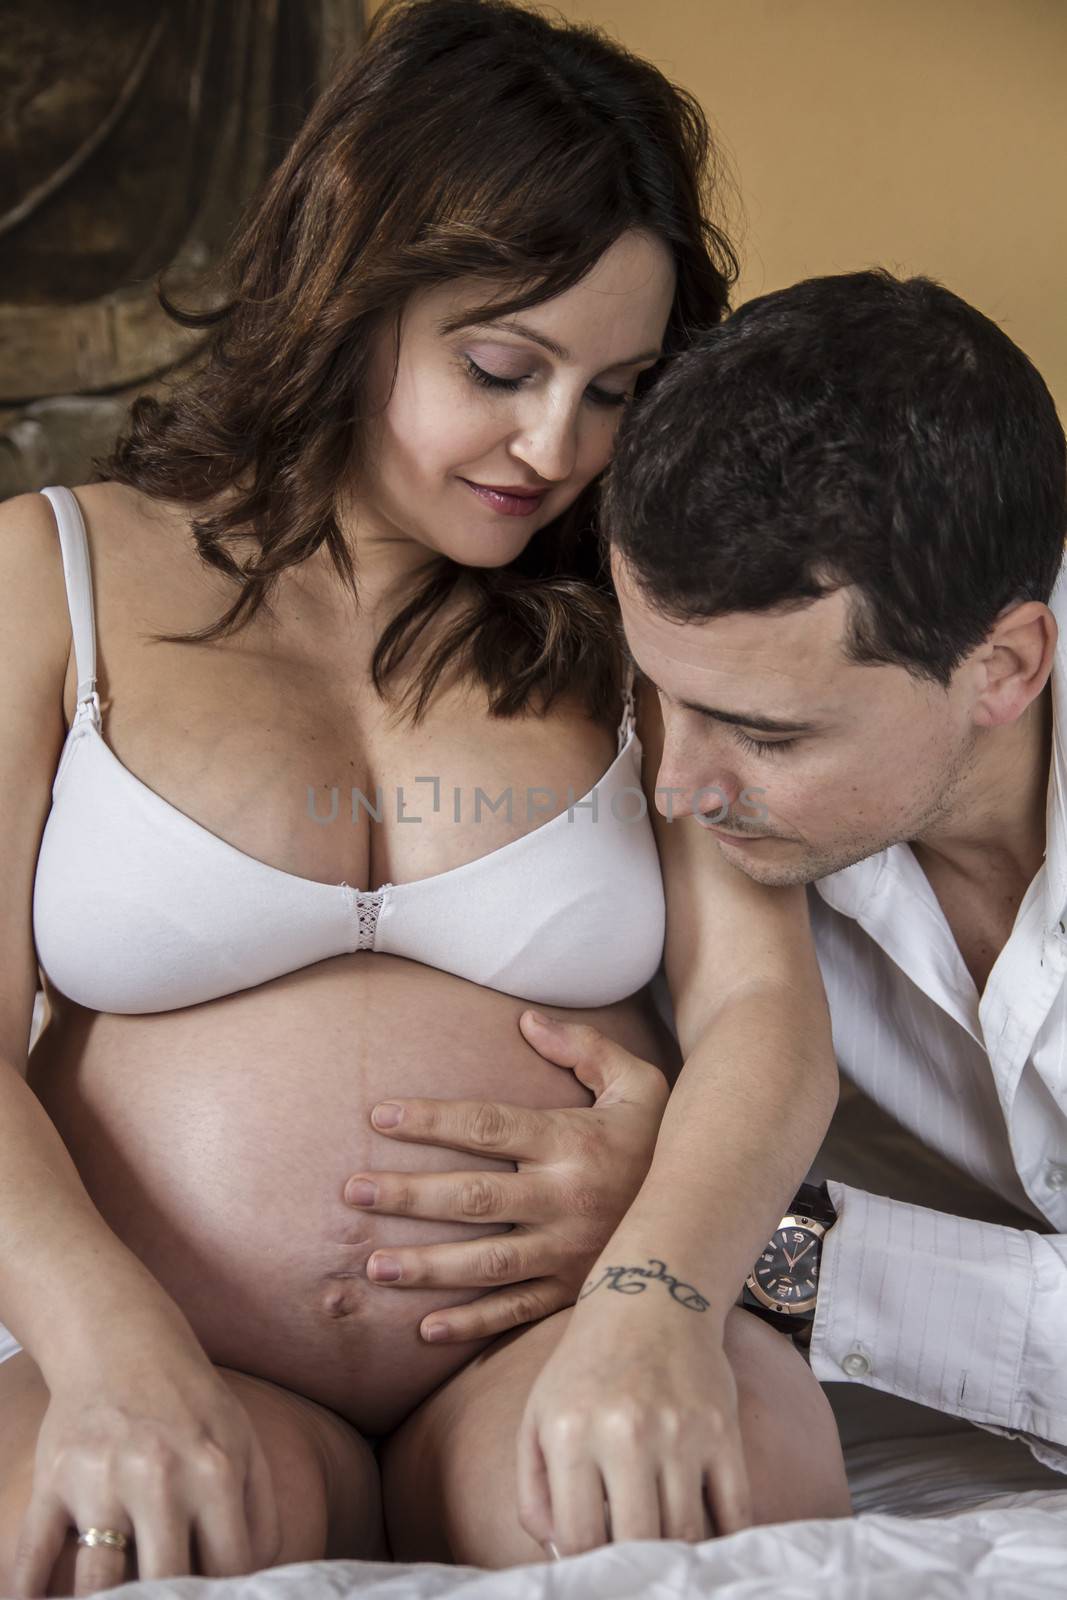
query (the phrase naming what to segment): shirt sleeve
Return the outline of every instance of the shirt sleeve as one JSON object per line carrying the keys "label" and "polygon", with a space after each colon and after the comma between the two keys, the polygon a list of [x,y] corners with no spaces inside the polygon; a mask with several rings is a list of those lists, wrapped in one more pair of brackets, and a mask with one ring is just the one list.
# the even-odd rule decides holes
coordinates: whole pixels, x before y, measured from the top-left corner
{"label": "shirt sleeve", "polygon": [[989,1431],[1023,1439],[1039,1461],[1067,1475],[1067,1238],[967,1219],[864,1192],[831,1179],[827,1185],[839,1218],[826,1236],[809,1357],[812,1372],[822,1382],[859,1382],[969,1420]]}

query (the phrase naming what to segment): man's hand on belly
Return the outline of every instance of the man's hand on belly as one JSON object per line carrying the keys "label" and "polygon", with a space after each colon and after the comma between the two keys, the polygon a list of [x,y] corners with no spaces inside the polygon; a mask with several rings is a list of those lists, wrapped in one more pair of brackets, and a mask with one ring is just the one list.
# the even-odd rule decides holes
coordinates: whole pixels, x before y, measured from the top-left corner
{"label": "man's hand on belly", "polygon": [[[574,1303],[588,1272],[634,1199],[648,1171],[669,1092],[664,1074],[588,1025],[537,1021],[537,1013],[525,1011],[519,1021],[526,1041],[555,1065],[569,1068],[597,1097],[592,1107],[542,1111],[500,1102],[404,1098],[387,1104],[400,1110],[399,1122],[390,1128],[378,1120],[384,1104],[372,1108],[372,1127],[388,1136],[513,1161],[517,1171],[377,1172],[352,1176],[344,1190],[348,1204],[377,1213],[441,1221],[512,1224],[512,1231],[459,1242],[397,1248],[371,1255],[366,1266],[369,1280],[401,1288],[497,1288],[470,1303],[429,1314],[420,1325],[421,1337],[456,1343],[489,1337],[540,1319]],[[361,1203],[354,1190],[359,1182],[375,1185],[377,1198]],[[390,1261],[400,1273],[381,1270]]]}

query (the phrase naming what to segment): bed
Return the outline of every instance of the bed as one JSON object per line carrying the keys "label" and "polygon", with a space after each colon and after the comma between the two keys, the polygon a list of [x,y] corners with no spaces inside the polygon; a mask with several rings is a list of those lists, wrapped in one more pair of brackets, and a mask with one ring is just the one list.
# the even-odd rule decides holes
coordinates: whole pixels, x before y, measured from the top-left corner
{"label": "bed", "polygon": [[416,1566],[339,1561],[301,1563],[237,1579],[217,1580],[190,1578],[129,1584],[107,1593],[133,1600],[316,1600],[353,1595],[373,1600],[587,1600],[715,1596],[715,1600],[876,1600],[907,1595],[908,1600],[1061,1600],[1067,1592],[1067,1490],[1041,1490],[1003,1495],[962,1512],[918,1517],[866,1512],[849,1521],[778,1524],[691,1546],[676,1542],[637,1542],[610,1546],[556,1563],[493,1572],[431,1564]]}

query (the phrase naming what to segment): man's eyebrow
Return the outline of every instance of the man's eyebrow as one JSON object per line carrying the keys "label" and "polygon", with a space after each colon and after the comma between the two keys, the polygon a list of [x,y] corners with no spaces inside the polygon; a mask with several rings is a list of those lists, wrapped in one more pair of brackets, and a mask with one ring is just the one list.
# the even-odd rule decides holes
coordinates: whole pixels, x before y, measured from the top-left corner
{"label": "man's eyebrow", "polygon": [[[570,352],[546,335],[518,320],[508,319],[494,322],[461,323],[445,322],[440,325],[439,332],[448,333],[466,328],[476,331],[504,331],[527,339],[539,345],[558,359],[566,362],[572,359]],[[663,350],[655,349],[618,361],[606,370],[613,370],[661,359]]]}
{"label": "man's eyebrow", "polygon": [[809,722],[800,722],[769,718],[755,714],[736,713],[685,700],[677,700],[658,685],[635,662],[635,681],[646,683],[673,703],[722,723],[750,728],[769,733],[805,733],[815,731],[817,724]]}
{"label": "man's eyebrow", "polygon": [[769,733],[805,733],[814,731],[816,725],[809,722],[799,722],[768,718],[755,714],[736,713],[683,700],[675,703],[718,722],[752,728]]}

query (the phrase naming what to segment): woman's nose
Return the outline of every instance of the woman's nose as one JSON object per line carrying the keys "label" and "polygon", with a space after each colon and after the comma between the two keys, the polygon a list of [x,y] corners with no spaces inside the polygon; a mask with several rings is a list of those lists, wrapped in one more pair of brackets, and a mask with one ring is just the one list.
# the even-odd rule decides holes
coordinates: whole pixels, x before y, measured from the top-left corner
{"label": "woman's nose", "polygon": [[561,406],[546,406],[528,419],[512,440],[511,452],[544,481],[558,483],[570,477],[575,469],[578,451],[578,422],[574,408]]}

